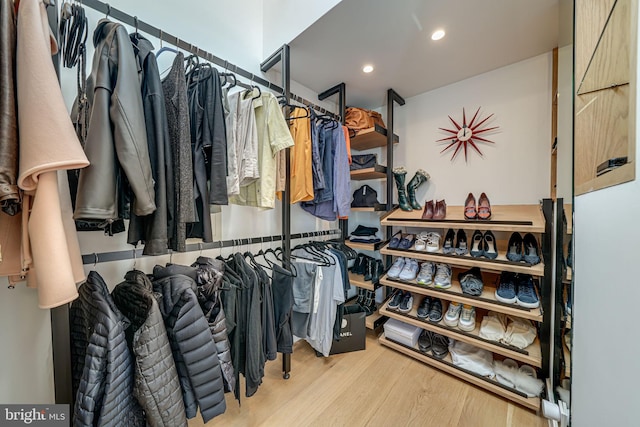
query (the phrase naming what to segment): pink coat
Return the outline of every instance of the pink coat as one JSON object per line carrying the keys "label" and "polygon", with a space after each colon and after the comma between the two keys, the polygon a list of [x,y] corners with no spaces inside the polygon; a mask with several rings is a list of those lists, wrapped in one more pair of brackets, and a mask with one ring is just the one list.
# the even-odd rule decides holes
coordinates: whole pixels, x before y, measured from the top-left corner
{"label": "pink coat", "polygon": [[[85,279],[77,236],[72,216],[70,196],[65,170],[83,168],[89,165],[66,109],[51,57],[57,50],[57,45],[50,32],[45,5],[41,0],[21,0],[17,20],[17,91],[19,126],[19,167],[18,186],[29,196],[33,197],[28,219],[28,244],[31,248],[32,260],[28,275],[28,282],[37,286],[40,308],[51,308],[70,302],[78,296],[76,285]],[[23,259],[29,257],[27,248],[23,248]],[[24,203],[23,210],[28,211],[28,204]]]}

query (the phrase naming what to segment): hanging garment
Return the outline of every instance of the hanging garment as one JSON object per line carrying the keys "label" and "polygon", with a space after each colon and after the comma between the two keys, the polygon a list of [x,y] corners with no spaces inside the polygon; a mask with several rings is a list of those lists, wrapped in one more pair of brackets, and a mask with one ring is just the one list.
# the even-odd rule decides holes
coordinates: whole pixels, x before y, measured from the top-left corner
{"label": "hanging garment", "polygon": [[225,391],[235,392],[236,387],[235,372],[232,362],[230,344],[228,337],[225,312],[223,309],[220,295],[222,284],[222,279],[225,269],[224,262],[205,257],[198,257],[197,261],[191,266],[196,268],[196,281],[198,292],[198,299],[201,307],[208,322],[217,350],[225,383]]}
{"label": "hanging garment", "polygon": [[293,307],[294,300],[293,293],[293,276],[291,272],[277,265],[273,265],[272,285],[274,308],[274,315],[276,330],[277,353],[289,354],[293,352],[293,335],[291,327],[291,314]]}
{"label": "hanging garment", "polygon": [[293,260],[292,264],[298,274],[293,280],[292,292],[293,300],[293,310],[291,316],[291,324],[293,335],[302,338],[307,337],[310,314],[313,310],[315,289],[322,280],[322,274],[319,267],[314,263]]}
{"label": "hanging garment", "polygon": [[[25,235],[27,228],[23,228],[23,261],[29,261],[31,257],[25,244],[29,245],[33,255],[33,262],[39,273],[36,278],[36,270],[30,270],[28,280],[38,287],[38,300],[40,308],[51,308],[70,302],[78,296],[75,284],[83,281],[85,277],[75,227],[69,214],[71,203],[65,183],[58,179],[58,175],[66,177],[66,170],[86,167],[88,163],[68,115],[51,58],[58,49],[49,29],[45,5],[39,0],[25,0],[20,3],[17,21],[17,49],[16,53],[17,69],[17,92],[19,136],[19,166],[18,185],[33,201],[28,222],[28,240]],[[28,215],[29,204],[25,204],[24,209]]]}
{"label": "hanging garment", "polygon": [[174,221],[175,226],[171,238],[171,249],[183,252],[186,250],[187,223],[196,222],[194,196],[194,179],[191,146],[191,139],[189,127],[189,111],[184,63],[184,57],[182,53],[178,53],[168,74],[162,82],[163,93],[166,110],[169,138],[172,149],[175,214]]}
{"label": "hanging garment", "polygon": [[[236,297],[237,311],[236,327],[233,331],[233,336],[231,337],[232,347],[233,364],[236,369],[237,375],[242,373],[246,381],[246,397],[251,397],[256,393],[264,375],[265,358],[262,349],[262,332],[260,291],[258,277],[250,265],[246,263],[242,254],[236,253],[227,264],[227,268],[232,269],[240,279],[240,286],[239,293]],[[236,377],[236,384],[239,384],[239,377]]]}
{"label": "hanging garment", "polygon": [[251,96],[243,96],[244,92],[237,92],[229,96],[229,105],[231,112],[231,116],[234,120],[233,136],[235,144],[232,151],[236,154],[234,159],[229,159],[235,161],[233,173],[230,168],[230,173],[227,182],[231,181],[231,187],[234,195],[240,195],[240,187],[245,187],[254,182],[260,177],[260,172],[258,166],[258,136],[256,124],[255,110],[253,104],[253,100]]}
{"label": "hanging garment", "polygon": [[[103,19],[98,24],[93,37],[95,48],[92,71],[87,83],[87,94],[90,119],[86,142],[84,148],[91,165],[80,172],[74,219],[113,220],[127,217],[126,207],[117,202],[117,197],[125,194],[122,180],[127,179],[133,193],[133,212],[141,217],[156,211],[154,185],[149,156],[143,106],[138,75],[137,63],[127,31],[122,25]],[[119,169],[123,177],[116,176]]]}
{"label": "hanging garment", "polygon": [[293,139],[294,145],[290,152],[290,160],[291,166],[290,170],[291,200],[291,204],[303,201],[310,201],[314,199],[314,186],[312,168],[312,159],[311,126],[308,118],[303,118],[309,112],[304,108],[295,107],[290,116],[291,121],[290,128],[290,133]]}
{"label": "hanging garment", "polygon": [[[278,152],[294,145],[294,143],[288,129],[275,95],[268,92],[262,92],[261,96],[252,101],[255,112],[255,117],[258,134],[258,165],[260,178],[251,184],[240,189],[240,194],[230,199],[232,204],[251,206],[267,209],[273,209],[275,205],[276,173],[276,157]],[[257,91],[246,93],[242,96],[249,97],[257,96]]]}
{"label": "hanging garment", "polygon": [[112,297],[118,309],[132,323],[125,331],[127,343],[135,361],[134,368],[133,394],[144,409],[148,426],[157,427],[187,426],[187,422],[179,379],[161,312],[153,294],[152,283],[142,271],[128,271],[125,276],[125,281],[117,285],[112,292]]}
{"label": "hanging garment", "polygon": [[4,213],[12,216],[17,214],[20,209],[20,196],[17,184],[18,166],[18,120],[16,100],[16,20],[13,2],[9,0],[0,0],[0,131],[0,205]]}
{"label": "hanging garment", "polygon": [[314,111],[310,110],[311,119],[310,122],[310,127],[312,146],[312,173],[314,189],[314,193],[319,190],[327,189],[327,183],[325,182],[325,178],[323,166],[324,166],[322,159],[324,153],[321,153],[320,129],[321,127],[316,119],[317,115]]}
{"label": "hanging garment", "polygon": [[167,267],[155,266],[153,273],[153,287],[155,292],[160,294],[159,301],[182,389],[187,418],[195,418],[198,406],[204,423],[225,412],[224,384],[216,347],[207,322],[199,305],[196,294],[195,269],[190,270],[194,273],[191,277],[181,274],[182,268],[172,265]]}
{"label": "hanging garment", "polygon": [[80,298],[72,303],[70,311],[73,391],[75,395],[75,403],[73,411],[73,426],[114,426],[145,426],[144,414],[133,396],[134,376],[134,366],[126,342],[125,329],[130,323],[117,308],[102,277],[93,270],[88,276],[87,281],[79,288]]}
{"label": "hanging garment", "polygon": [[274,311],[274,303],[271,279],[263,268],[257,265],[253,267],[258,276],[260,287],[262,306],[261,304],[262,342],[263,353],[266,360],[275,360],[277,357],[277,348],[276,333]]}
{"label": "hanging garment", "polygon": [[350,173],[344,133],[340,126],[336,126],[337,122],[329,122],[320,126],[318,142],[323,173],[325,177],[326,188],[316,192],[313,201],[301,203],[302,209],[319,218],[330,221],[335,221],[338,217],[347,218],[350,213]]}
{"label": "hanging garment", "polygon": [[226,127],[227,153],[227,192],[228,196],[237,195],[239,192],[238,165],[238,159],[236,138],[235,125],[237,119],[236,114],[236,110],[232,111],[229,100],[229,87],[223,87],[222,89],[223,109]]}
{"label": "hanging garment", "polygon": [[351,143],[350,140],[349,130],[346,126],[342,126],[346,144],[346,149],[348,158],[348,162],[350,166],[352,163]]}
{"label": "hanging garment", "polygon": [[[223,107],[222,91],[218,71],[214,68],[207,64],[198,66],[187,74],[188,92],[191,122],[191,132],[192,150],[194,158],[194,171],[196,178],[200,177],[200,182],[197,186],[198,191],[208,195],[200,199],[214,205],[228,205],[228,197],[226,187],[227,165],[227,152],[226,129]],[[211,182],[208,190],[206,184],[206,180]]]}
{"label": "hanging garment", "polygon": [[174,201],[173,158],[171,150],[163,92],[158,67],[155,56],[152,52],[153,46],[148,40],[135,32],[130,37],[140,72],[141,91],[146,128],[147,141],[155,192],[156,211],[146,216],[139,216],[131,211],[127,242],[135,246],[140,242],[144,242],[143,255],[159,255],[168,253],[169,237],[173,235],[175,211]]}

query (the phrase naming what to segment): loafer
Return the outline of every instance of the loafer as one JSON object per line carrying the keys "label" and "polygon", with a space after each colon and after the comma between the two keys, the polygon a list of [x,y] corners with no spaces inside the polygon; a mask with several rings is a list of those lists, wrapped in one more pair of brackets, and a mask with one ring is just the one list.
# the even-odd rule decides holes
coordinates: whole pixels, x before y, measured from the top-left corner
{"label": "loafer", "polygon": [[470,252],[471,256],[476,257],[480,257],[484,255],[484,242],[483,233],[477,229],[473,234],[472,239],[471,248]]}
{"label": "loafer", "polygon": [[412,234],[408,234],[404,236],[403,236],[398,246],[398,249],[402,250],[406,250],[410,249],[413,245],[415,240],[415,236]]}
{"label": "loafer", "polygon": [[524,252],[523,257],[524,261],[530,264],[534,265],[540,263],[539,249],[537,239],[530,233],[526,233],[523,239]]}
{"label": "loafer", "polygon": [[388,248],[393,249],[397,249],[399,245],[401,238],[401,234],[396,234],[398,235],[393,236],[389,243]]}
{"label": "loafer", "polygon": [[523,241],[521,235],[516,232],[511,235],[508,245],[508,250],[506,256],[509,261],[516,262],[520,262],[523,257]]}

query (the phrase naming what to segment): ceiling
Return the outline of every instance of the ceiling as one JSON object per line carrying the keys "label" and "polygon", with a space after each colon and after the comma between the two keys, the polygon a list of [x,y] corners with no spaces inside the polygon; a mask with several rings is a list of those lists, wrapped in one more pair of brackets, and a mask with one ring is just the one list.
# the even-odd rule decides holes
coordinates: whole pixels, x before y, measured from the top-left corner
{"label": "ceiling", "polygon": [[[348,105],[376,108],[386,104],[386,90],[391,87],[406,98],[550,51],[558,45],[559,0],[344,0],[290,42],[292,78],[319,93],[340,82],[346,82]],[[431,41],[431,33],[440,27],[446,31],[446,36],[440,41]],[[362,73],[364,64],[372,64],[375,68],[371,74]]]}

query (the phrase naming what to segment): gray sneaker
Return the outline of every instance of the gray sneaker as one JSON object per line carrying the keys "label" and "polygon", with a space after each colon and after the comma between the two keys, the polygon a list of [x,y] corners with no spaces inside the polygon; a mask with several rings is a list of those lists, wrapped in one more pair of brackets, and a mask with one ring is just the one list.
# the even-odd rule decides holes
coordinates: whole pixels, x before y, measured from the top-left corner
{"label": "gray sneaker", "polygon": [[451,281],[452,271],[450,265],[439,263],[441,264],[437,264],[437,269],[434,281],[436,288],[446,289],[451,287]]}

